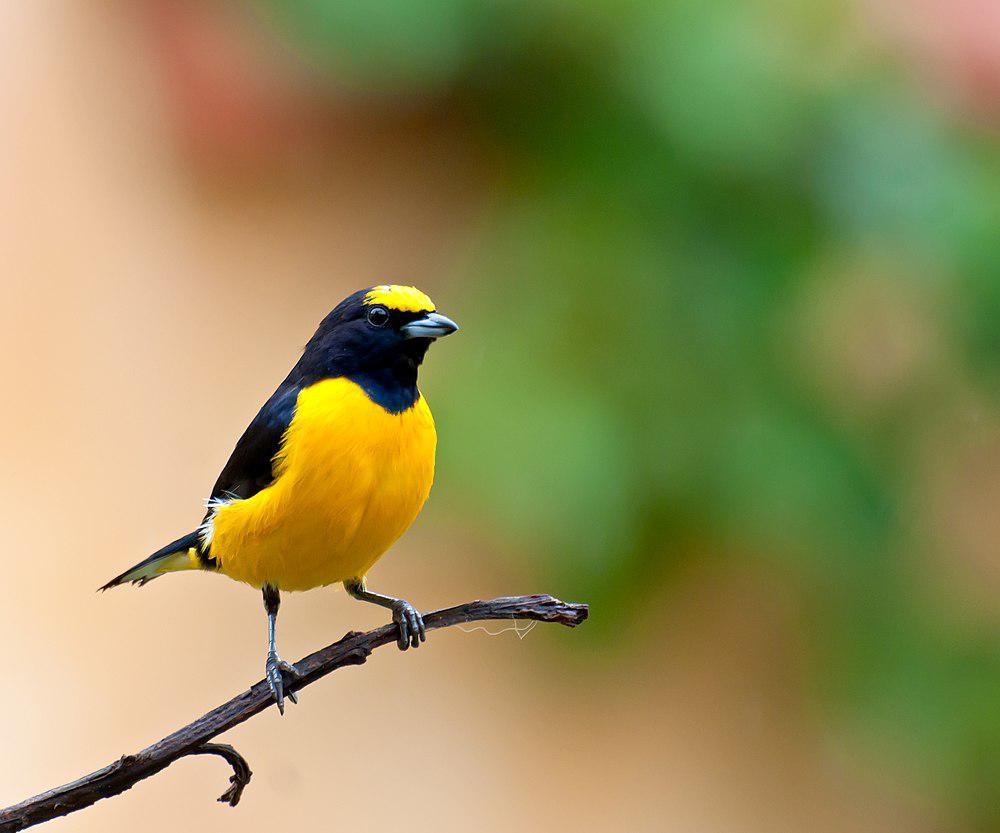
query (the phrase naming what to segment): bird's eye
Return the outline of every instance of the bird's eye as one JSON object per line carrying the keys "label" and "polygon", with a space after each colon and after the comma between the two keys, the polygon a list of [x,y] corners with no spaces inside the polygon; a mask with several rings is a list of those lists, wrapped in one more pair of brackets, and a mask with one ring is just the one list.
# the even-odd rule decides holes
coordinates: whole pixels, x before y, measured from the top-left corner
{"label": "bird's eye", "polygon": [[372,326],[381,328],[385,326],[389,321],[390,316],[386,308],[381,306],[374,306],[367,312],[367,320]]}

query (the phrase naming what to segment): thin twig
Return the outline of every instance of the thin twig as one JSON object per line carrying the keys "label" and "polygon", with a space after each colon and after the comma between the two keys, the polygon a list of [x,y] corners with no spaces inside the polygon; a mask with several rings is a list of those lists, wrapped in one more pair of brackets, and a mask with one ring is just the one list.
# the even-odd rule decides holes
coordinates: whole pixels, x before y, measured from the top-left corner
{"label": "thin twig", "polygon": [[218,802],[229,804],[232,808],[238,805],[243,791],[248,784],[252,776],[252,772],[248,764],[241,754],[232,745],[224,744],[206,743],[190,751],[190,755],[209,754],[214,754],[223,758],[233,767],[234,773],[230,778],[231,786],[219,797]]}
{"label": "thin twig", "polygon": [[[190,755],[213,754],[224,758],[234,769],[230,788],[219,800],[235,807],[252,773],[244,758],[231,746],[209,743],[214,738],[275,704],[266,681],[262,681],[191,723],[134,755],[127,756],[82,778],[0,811],[0,833],[14,833],[36,824],[86,808],[99,800],[121,794],[140,781],[158,773],[180,758]],[[466,622],[486,620],[531,620],[556,623],[573,627],[587,619],[589,610],[586,605],[565,603],[545,594],[473,602],[428,614],[424,618],[427,629],[438,629]],[[287,685],[286,690],[298,691],[339,668],[363,664],[375,648],[397,641],[396,625],[388,625],[366,633],[349,632],[343,639],[308,656],[295,665],[302,675]]]}

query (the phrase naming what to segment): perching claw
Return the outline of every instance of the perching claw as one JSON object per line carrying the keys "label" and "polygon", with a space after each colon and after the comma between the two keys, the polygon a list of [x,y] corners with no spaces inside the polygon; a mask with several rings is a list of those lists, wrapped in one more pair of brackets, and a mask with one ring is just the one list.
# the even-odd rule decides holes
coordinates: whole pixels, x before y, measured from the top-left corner
{"label": "perching claw", "polygon": [[411,647],[418,648],[421,642],[426,641],[426,630],[422,616],[410,603],[400,598],[392,605],[393,620],[398,626],[400,631],[397,643],[400,649],[404,651]]}
{"label": "perching claw", "polygon": [[[284,715],[285,681],[282,674],[288,674],[293,681],[301,676],[295,666],[281,659],[277,652],[276,645],[276,620],[280,602],[280,595],[278,589],[270,585],[266,585],[262,588],[265,608],[268,619],[268,652],[265,667],[265,677],[270,687],[280,714]],[[288,698],[293,703],[298,704],[297,695],[292,691],[288,691]]]}
{"label": "perching claw", "polygon": [[[265,674],[280,713],[284,715],[285,682],[283,674],[288,674],[293,681],[301,676],[295,666],[280,658],[275,651],[269,651],[266,659]],[[293,691],[287,691],[287,697],[294,704],[298,704],[298,695]]]}
{"label": "perching claw", "polygon": [[391,610],[394,623],[399,627],[397,642],[399,649],[405,651],[410,647],[417,648],[426,640],[426,627],[422,616],[409,602],[403,599],[376,593],[367,589],[364,578],[356,578],[344,582],[345,589],[353,598],[375,604]]}

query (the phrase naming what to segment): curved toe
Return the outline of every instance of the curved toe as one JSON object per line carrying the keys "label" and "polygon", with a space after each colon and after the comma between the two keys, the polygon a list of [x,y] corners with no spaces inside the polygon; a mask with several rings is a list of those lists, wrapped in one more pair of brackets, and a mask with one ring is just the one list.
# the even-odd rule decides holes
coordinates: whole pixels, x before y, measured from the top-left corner
{"label": "curved toe", "polygon": [[[295,666],[283,660],[275,652],[269,652],[265,666],[265,677],[270,687],[280,714],[284,715],[285,685],[284,674],[288,674],[291,679],[297,679],[300,675]],[[287,691],[287,697],[294,704],[298,704],[298,695],[293,691]]]}
{"label": "curved toe", "polygon": [[417,610],[409,603],[401,599],[393,608],[393,620],[399,628],[399,634],[397,640],[397,646],[404,652],[410,648],[418,648],[422,642],[426,641],[426,630],[423,618]]}

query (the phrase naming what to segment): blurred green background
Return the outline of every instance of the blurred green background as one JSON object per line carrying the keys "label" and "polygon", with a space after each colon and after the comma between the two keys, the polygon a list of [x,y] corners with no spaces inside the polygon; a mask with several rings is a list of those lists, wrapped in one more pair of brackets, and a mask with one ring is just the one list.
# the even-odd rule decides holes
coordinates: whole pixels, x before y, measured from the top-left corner
{"label": "blurred green background", "polygon": [[[1000,546],[995,522],[968,517],[998,512],[996,404],[1000,360],[1000,161],[997,82],[961,109],[915,83],[922,68],[890,60],[841,4],[775,0],[565,3],[434,0],[357,5],[305,0],[262,5],[294,46],[338,82],[370,95],[441,98],[460,113],[501,168],[485,227],[459,268],[468,279],[463,324],[486,341],[482,352],[449,351],[438,410],[453,432],[444,447],[439,503],[483,517],[523,560],[518,568],[594,604],[606,652],[615,651],[633,615],[694,558],[771,561],[805,593],[814,686],[838,720],[885,738],[921,784],[987,827],[1000,828],[1000,661],[996,625]],[[973,598],[940,593],[941,573],[961,573]]]}
{"label": "blurred green background", "polygon": [[[397,0],[357,4],[320,0],[190,3],[149,0],[114,13],[163,101],[156,123],[195,205],[193,225],[224,214],[264,245],[287,229],[337,224],[322,205],[354,164],[398,182],[423,169],[460,197],[385,199],[364,209],[372,249],[399,251],[395,274],[358,274],[345,289],[385,281],[421,283],[463,326],[462,338],[433,351],[426,384],[441,429],[440,470],[425,535],[452,534],[510,588],[544,590],[593,604],[588,640],[536,637],[582,676],[681,651],[686,634],[665,624],[705,568],[760,576],[795,611],[784,625],[801,659],[806,695],[799,705],[826,744],[920,796],[919,820],[884,828],[1000,830],[1000,8],[989,0],[860,0],[850,4],[780,0],[640,0],[564,3],[547,0]],[[276,321],[285,315],[284,272],[306,274],[315,294],[297,289],[302,321],[338,294],[322,292],[328,261],[319,250],[291,263],[276,256],[262,291]],[[425,212],[449,228],[410,274],[404,266],[440,223],[435,220],[393,236],[401,216]],[[757,591],[724,602],[753,616]],[[225,424],[235,430],[243,412],[235,405]],[[233,290],[232,316],[249,315]],[[668,661],[650,679],[671,678]],[[108,76],[130,75],[124,60]]]}

